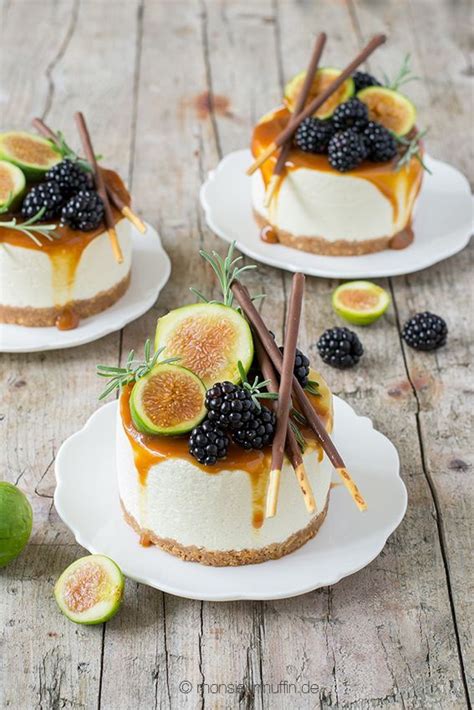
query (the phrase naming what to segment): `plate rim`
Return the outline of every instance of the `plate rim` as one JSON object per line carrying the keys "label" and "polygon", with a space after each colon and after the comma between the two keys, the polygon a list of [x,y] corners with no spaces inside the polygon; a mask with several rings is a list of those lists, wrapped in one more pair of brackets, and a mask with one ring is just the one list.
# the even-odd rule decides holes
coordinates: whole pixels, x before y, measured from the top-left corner
{"label": "plate rim", "polygon": [[[469,243],[473,233],[473,228],[453,247],[451,241],[446,241],[446,248],[435,255],[427,250],[425,259],[412,266],[407,263],[407,267],[391,268],[368,269],[362,273],[352,274],[339,270],[336,265],[339,257],[333,256],[335,265],[334,269],[315,267],[306,264],[303,269],[299,265],[289,264],[282,258],[263,255],[244,243],[239,239],[235,239],[237,248],[249,257],[259,262],[275,268],[279,268],[294,273],[302,270],[305,274],[312,276],[331,279],[380,278],[405,275],[415,273],[447,259],[463,250]],[[227,163],[239,156],[248,155],[250,165],[251,151],[246,148],[230,152],[223,157],[215,168],[209,171],[207,176],[200,188],[199,197],[208,227],[220,238],[229,244],[234,240],[226,231],[217,224],[213,217],[213,209],[208,197],[210,187],[225,167]],[[472,196],[470,185],[465,175],[453,165],[433,157],[427,154],[426,161],[441,164],[455,171],[463,180],[468,192]],[[289,255],[296,250],[280,245]],[[318,256],[306,252],[310,258]],[[354,258],[363,259],[364,255]]]}
{"label": "plate rim", "polygon": [[[37,346],[26,346],[0,342],[0,353],[23,353],[46,352],[57,350],[62,350],[81,346],[95,341],[120,330],[143,315],[153,306],[170,277],[172,268],[170,258],[164,248],[159,231],[151,223],[145,222],[150,234],[141,235],[134,228],[132,232],[134,240],[150,237],[155,240],[156,257],[160,257],[160,270],[155,273],[157,277],[149,287],[150,295],[137,301],[137,311],[125,317],[119,310],[115,314],[116,320],[111,321],[109,325],[104,325],[103,329],[95,334],[90,334],[80,337],[80,329],[75,331],[78,335],[77,339],[63,343],[43,343]],[[38,331],[43,329],[22,326],[25,332]],[[107,313],[108,308],[105,310],[85,320],[91,320]],[[11,324],[0,323],[0,327],[8,328]],[[131,269],[133,278],[133,255]],[[120,298],[116,303],[120,305]]]}
{"label": "plate rim", "polygon": [[[400,474],[400,461],[397,449],[388,437],[373,427],[373,421],[369,417],[358,415],[350,405],[337,395],[333,395],[336,400],[349,409],[352,416],[364,421],[365,426],[373,433],[382,438],[395,454],[397,467],[391,473],[397,481],[403,499],[403,503],[393,521],[380,532],[380,538],[363,561],[350,569],[321,582],[311,583],[297,589],[272,594],[244,593],[230,595],[219,593],[207,592],[205,596],[188,589],[181,589],[160,580],[158,584],[151,576],[136,574],[130,575],[126,569],[122,568],[124,575],[133,580],[174,596],[203,601],[223,602],[232,601],[265,601],[291,598],[302,595],[323,587],[331,586],[366,567],[381,553],[389,538],[399,526],[405,515],[408,503],[408,495],[406,486]],[[81,531],[68,522],[68,517],[61,504],[60,495],[65,482],[61,477],[61,470],[64,465],[63,460],[68,456],[68,450],[75,440],[87,434],[87,430],[93,428],[97,417],[106,415],[106,410],[110,410],[111,421],[116,422],[115,415],[119,400],[115,400],[100,407],[92,413],[83,426],[67,438],[59,448],[55,462],[56,487],[54,493],[54,504],[59,517],[73,534],[77,543],[93,554],[101,554],[101,550],[88,542]],[[284,557],[279,560],[270,560],[262,564],[271,564],[285,559]],[[194,563],[178,560],[181,565],[191,565]],[[162,554],[167,554],[160,550]]]}

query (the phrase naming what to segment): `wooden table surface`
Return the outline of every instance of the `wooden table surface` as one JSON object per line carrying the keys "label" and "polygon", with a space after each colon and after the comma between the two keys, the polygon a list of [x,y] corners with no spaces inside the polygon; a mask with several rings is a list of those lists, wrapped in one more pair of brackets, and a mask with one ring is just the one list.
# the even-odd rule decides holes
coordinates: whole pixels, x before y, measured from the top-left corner
{"label": "wooden table surface", "polygon": [[[394,72],[407,51],[421,80],[406,89],[417,102],[421,126],[430,125],[429,150],[474,178],[470,150],[473,69],[469,57],[470,2],[441,0],[327,0],[323,2],[271,0],[80,0],[1,0],[0,66],[0,126],[26,130],[36,114],[74,139],[73,111],[86,113],[97,150],[129,181],[138,210],[159,229],[173,265],[172,278],[153,309],[123,330],[83,347],[41,354],[1,355],[0,477],[15,482],[29,494],[36,518],[31,543],[17,561],[0,572],[0,705],[17,710],[33,708],[289,708],[344,707],[466,708],[472,683],[471,608],[473,598],[470,536],[472,532],[472,464],[469,460],[471,378],[469,368],[472,292],[469,250],[418,274],[381,281],[394,300],[385,318],[361,332],[367,353],[358,368],[344,373],[321,366],[334,390],[396,443],[410,500],[407,515],[378,558],[365,569],[333,586],[285,601],[213,603],[183,600],[127,580],[123,609],[107,626],[77,627],[59,613],[51,591],[62,569],[84,553],[53,509],[54,460],[60,444],[97,409],[100,386],[95,373],[96,362],[118,363],[153,332],[157,316],[192,299],[187,285],[210,289],[209,272],[198,256],[198,247],[226,248],[205,226],[198,200],[199,185],[224,154],[247,145],[255,119],[279,102],[284,82],[306,64],[314,34],[324,28],[330,36],[323,64],[343,66],[374,32],[386,31],[391,41],[371,59],[371,69]],[[407,317],[425,308],[445,316],[450,330],[448,346],[433,354],[418,354],[401,343],[400,327]],[[323,329],[338,323],[330,307],[330,294],[338,282],[308,277],[301,346],[319,362],[315,344]],[[290,278],[287,273],[261,265],[252,285],[267,292],[262,313],[281,335]],[[241,684],[235,692],[216,684]],[[183,693],[182,681],[190,681],[192,691]]]}

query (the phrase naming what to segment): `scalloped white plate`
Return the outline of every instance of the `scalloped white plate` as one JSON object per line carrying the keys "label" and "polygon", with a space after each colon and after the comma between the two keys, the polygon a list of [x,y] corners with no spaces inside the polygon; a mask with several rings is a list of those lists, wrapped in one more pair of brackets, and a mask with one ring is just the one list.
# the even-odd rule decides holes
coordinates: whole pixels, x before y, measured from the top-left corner
{"label": "scalloped white plate", "polygon": [[147,232],[142,235],[136,229],[132,228],[133,249],[131,283],[126,293],[112,306],[101,313],[82,320],[77,328],[69,331],[61,331],[54,327],[36,328],[14,325],[0,324],[0,352],[34,352],[74,347],[96,340],[122,328],[148,311],[156,301],[160,292],[168,280],[171,270],[170,260],[162,246],[159,234],[151,225],[147,224]]}
{"label": "scalloped white plate", "polygon": [[171,594],[188,598],[213,601],[278,599],[299,595],[320,587],[330,585],[366,566],[380,553],[390,535],[403,519],[407,503],[406,487],[399,475],[399,461],[396,449],[388,439],[373,428],[369,418],[357,416],[351,407],[338,397],[334,397],[335,411],[335,441],[368,503],[368,510],[361,514],[342,485],[336,485],[332,490],[327,517],[316,537],[298,550],[280,559],[259,564],[237,567],[209,567],[181,560],[155,547],[142,547],[135,532],[124,522],[120,508],[115,463],[115,434],[117,401],[107,404],[94,413],[84,427],[64,442],[58,453],[55,467],[57,483],[54,499],[57,512],[74,534],[78,543],[93,553],[102,553],[114,559],[128,577]]}
{"label": "scalloped white plate", "polygon": [[208,225],[213,232],[228,242],[235,240],[239,249],[251,258],[274,267],[321,277],[351,279],[393,276],[415,272],[448,258],[461,250],[468,244],[473,231],[473,204],[469,183],[463,174],[450,165],[427,156],[425,161],[433,174],[425,173],[422,189],[417,203],[414,221],[415,240],[411,246],[401,251],[389,250],[361,256],[341,257],[315,255],[278,244],[266,244],[260,239],[259,230],[252,213],[251,190],[251,179],[244,173],[252,160],[250,150],[241,150],[228,154],[209,175],[200,192],[200,197]]}

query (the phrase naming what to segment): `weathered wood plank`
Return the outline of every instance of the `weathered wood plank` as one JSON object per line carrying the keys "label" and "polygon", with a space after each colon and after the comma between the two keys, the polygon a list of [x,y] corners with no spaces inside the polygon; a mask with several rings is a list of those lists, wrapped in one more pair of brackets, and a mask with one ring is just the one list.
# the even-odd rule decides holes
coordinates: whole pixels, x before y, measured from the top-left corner
{"label": "weathered wood plank", "polygon": [[[62,441],[84,424],[87,418],[97,407],[98,384],[94,372],[97,361],[118,361],[120,335],[116,333],[89,346],[68,350],[17,356],[1,356],[0,468],[2,477],[19,483],[32,502],[35,518],[32,542],[23,556],[0,573],[0,617],[2,621],[0,687],[0,705],[15,708],[96,707],[100,684],[102,629],[77,628],[60,615],[52,596],[53,583],[64,568],[83,553],[57,515],[52,505],[54,486],[54,457]],[[28,128],[33,115],[44,115],[52,126],[64,130],[77,146],[72,113],[80,107],[89,119],[96,145],[126,177],[129,163],[132,83],[135,48],[134,25],[135,2],[108,2],[106,6],[93,2],[36,2],[3,3],[0,46],[1,60],[1,127]]]}

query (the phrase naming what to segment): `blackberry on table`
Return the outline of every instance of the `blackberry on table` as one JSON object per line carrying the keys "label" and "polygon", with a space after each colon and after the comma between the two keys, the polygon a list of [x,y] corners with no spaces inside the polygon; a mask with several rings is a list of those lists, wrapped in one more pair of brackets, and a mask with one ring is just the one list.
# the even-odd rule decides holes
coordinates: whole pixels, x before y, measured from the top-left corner
{"label": "blackberry on table", "polygon": [[328,148],[328,156],[330,164],[338,171],[343,172],[353,169],[359,165],[367,156],[367,147],[364,138],[353,128],[336,133],[331,139]]}
{"label": "blackberry on table", "polygon": [[253,414],[258,408],[253,399],[251,393],[247,391],[243,388],[230,382],[226,381],[221,383],[217,383],[206,392],[205,405],[208,411],[208,419],[223,429],[234,429],[250,421]]}
{"label": "blackberry on table", "polygon": [[343,131],[349,128],[364,129],[368,122],[368,110],[366,105],[357,98],[352,98],[347,101],[339,105],[335,110],[332,117],[332,122],[336,131]]}
{"label": "blackberry on table", "polygon": [[306,152],[323,154],[327,152],[328,143],[334,133],[334,129],[331,122],[327,120],[323,120],[313,117],[307,117],[299,126],[294,137],[294,142],[298,148]]}
{"label": "blackberry on table", "polygon": [[64,202],[64,198],[58,185],[54,183],[47,182],[38,184],[30,189],[23,201],[21,209],[21,215],[26,219],[32,219],[41,209],[46,208],[41,219],[46,220],[53,219],[59,215]]}
{"label": "blackberry on table", "polygon": [[216,464],[217,460],[225,458],[227,454],[229,442],[228,436],[218,427],[212,422],[207,419],[193,429],[189,437],[189,451],[194,458],[200,463],[206,465],[212,465]]}
{"label": "blackberry on table", "polygon": [[276,428],[276,416],[274,412],[263,406],[261,409],[253,413],[249,421],[232,431],[232,438],[235,443],[245,449],[261,449],[270,444],[273,440]]}
{"label": "blackberry on table", "polygon": [[395,139],[388,129],[381,125],[370,120],[362,134],[366,143],[368,151],[368,159],[375,162],[386,162],[394,158],[397,153],[397,144]]}
{"label": "blackberry on table", "polygon": [[90,188],[90,180],[88,174],[81,169],[76,163],[68,159],[65,159],[46,172],[45,180],[57,183],[64,197],[68,198],[76,194],[81,190],[86,190]]}
{"label": "blackberry on table", "polygon": [[[294,374],[301,386],[305,388],[308,382],[310,369],[310,362],[308,358],[302,351],[297,348],[296,350],[294,370]],[[283,355],[284,351],[284,347],[279,347],[280,351]]]}
{"label": "blackberry on table", "polygon": [[362,90],[371,86],[381,86],[381,83],[371,75],[368,73],[360,71],[356,71],[352,76],[355,86],[356,93]]}
{"label": "blackberry on table", "polygon": [[[74,229],[82,231],[89,231],[95,229],[102,222],[104,215],[104,207],[103,202],[98,193],[92,190],[80,190],[76,195],[71,198],[64,206],[61,212],[61,224],[65,224]],[[46,183],[53,185],[56,183]]]}
{"label": "blackberry on table", "polygon": [[317,346],[320,355],[324,362],[333,367],[340,369],[346,369],[352,367],[357,364],[363,354],[363,347],[357,335],[352,331],[345,327],[336,327],[327,330],[320,336]]}
{"label": "blackberry on table", "polygon": [[409,346],[417,350],[424,351],[432,351],[446,344],[448,331],[446,322],[440,317],[427,311],[415,315],[406,322],[402,331],[402,337]]}

